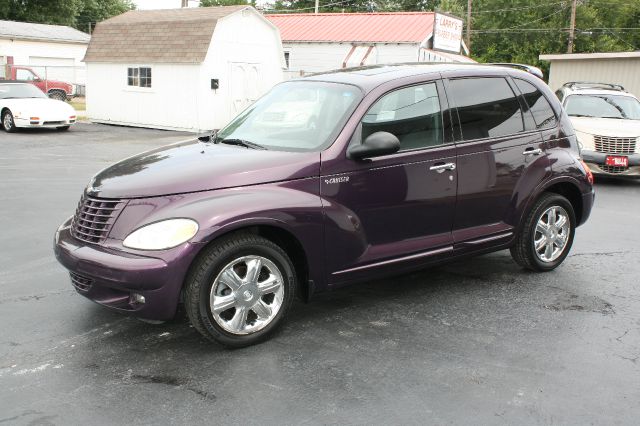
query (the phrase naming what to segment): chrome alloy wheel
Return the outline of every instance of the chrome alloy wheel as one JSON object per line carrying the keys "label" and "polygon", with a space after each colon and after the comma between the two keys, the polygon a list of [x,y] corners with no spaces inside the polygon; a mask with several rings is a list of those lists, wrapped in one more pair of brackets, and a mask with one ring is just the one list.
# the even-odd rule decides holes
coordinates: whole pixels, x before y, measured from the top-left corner
{"label": "chrome alloy wheel", "polygon": [[3,124],[5,129],[11,129],[12,126],[13,128],[13,121],[12,117],[10,113],[5,113],[3,120]]}
{"label": "chrome alloy wheel", "polygon": [[569,215],[565,209],[557,205],[552,206],[545,210],[539,218],[534,233],[534,250],[539,260],[546,263],[555,261],[561,256],[569,240],[571,229]]}
{"label": "chrome alloy wheel", "polygon": [[216,278],[211,288],[210,297],[210,307],[213,318],[219,326],[229,333],[240,335],[246,335],[260,330],[267,326],[276,316],[281,308],[284,296],[284,290],[282,274],[276,265],[268,259],[260,256],[245,256],[234,260],[225,266]]}

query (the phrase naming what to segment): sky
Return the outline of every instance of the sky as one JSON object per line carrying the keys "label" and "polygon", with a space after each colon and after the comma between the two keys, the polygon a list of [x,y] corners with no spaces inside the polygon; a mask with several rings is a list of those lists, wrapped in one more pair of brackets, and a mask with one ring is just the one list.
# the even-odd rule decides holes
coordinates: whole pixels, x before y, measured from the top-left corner
{"label": "sky", "polygon": [[[181,0],[133,0],[138,9],[164,9],[181,8]],[[188,5],[191,7],[198,7],[198,1],[190,0]]]}

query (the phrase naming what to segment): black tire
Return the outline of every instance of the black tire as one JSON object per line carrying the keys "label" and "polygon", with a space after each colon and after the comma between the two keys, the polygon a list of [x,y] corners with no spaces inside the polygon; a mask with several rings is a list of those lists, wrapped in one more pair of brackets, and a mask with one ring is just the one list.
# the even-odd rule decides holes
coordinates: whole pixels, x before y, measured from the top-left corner
{"label": "black tire", "polygon": [[49,98],[62,101],[67,101],[67,96],[66,92],[59,90],[53,90],[48,93]]}
{"label": "black tire", "polygon": [[[192,266],[185,282],[185,295],[184,299],[185,309],[193,327],[208,339],[226,346],[235,348],[253,345],[266,339],[275,332],[283,322],[293,302],[297,285],[297,280],[294,266],[286,252],[269,240],[256,235],[241,233],[228,236],[214,242],[204,249]],[[258,256],[268,259],[278,268],[282,276],[282,286],[284,293],[279,310],[265,327],[257,331],[243,335],[231,333],[220,326],[213,317],[212,310],[209,301],[212,288],[216,279],[224,268],[237,259],[244,256]]]}
{"label": "black tire", "polygon": [[63,126],[55,128],[59,131],[65,131],[69,130],[70,126],[68,124],[67,126]]}
{"label": "black tire", "polygon": [[[525,218],[524,223],[520,229],[514,245],[510,249],[513,259],[522,267],[533,271],[544,272],[553,270],[562,263],[570,251],[575,233],[576,225],[575,213],[572,205],[566,198],[558,194],[552,193],[544,193],[535,203]],[[536,232],[536,227],[539,220],[545,211],[554,206],[561,207],[567,213],[569,220],[569,231],[568,238],[561,254],[555,259],[551,261],[545,261],[541,260],[536,252],[534,243]]]}
{"label": "black tire", "polygon": [[4,129],[6,132],[11,133],[15,132],[17,128],[16,127],[13,115],[12,114],[9,110],[8,110],[3,113],[1,118],[2,120],[2,125]]}

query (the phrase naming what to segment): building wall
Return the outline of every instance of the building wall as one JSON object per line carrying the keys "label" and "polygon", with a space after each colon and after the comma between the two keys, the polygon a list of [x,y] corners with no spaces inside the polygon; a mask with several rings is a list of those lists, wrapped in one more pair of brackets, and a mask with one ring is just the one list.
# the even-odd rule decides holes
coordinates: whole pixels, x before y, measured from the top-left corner
{"label": "building wall", "polygon": [[[140,63],[122,64],[88,63],[87,68],[87,88],[86,99],[87,115],[92,121],[155,128],[197,130],[198,122],[197,82],[199,78],[200,65],[168,64],[150,64]],[[148,88],[131,87],[127,85],[127,67],[139,67],[148,65],[152,70],[152,87]]]}
{"label": "building wall", "polygon": [[0,63],[5,63],[6,57],[12,56],[15,65],[33,65],[34,70],[43,78],[46,71],[48,79],[57,79],[78,84],[84,84],[86,79],[85,65],[82,61],[87,48],[87,44],[16,40],[6,39],[0,39]]}
{"label": "building wall", "polygon": [[[319,72],[342,68],[343,64],[353,45],[350,43],[296,43],[288,42],[283,44],[285,52],[289,52],[289,74],[298,75],[302,72],[307,73]],[[368,59],[367,64],[377,64],[401,62],[414,62],[418,60],[418,46],[413,44],[392,44],[376,43],[374,52]],[[365,43],[362,45],[371,45]]]}
{"label": "building wall", "polygon": [[[276,84],[282,80],[283,55],[278,32],[271,24],[254,11],[238,12],[217,22],[208,54],[202,64],[156,64],[134,63],[129,64],[87,63],[87,115],[92,121],[144,127],[191,131],[196,132],[221,128],[239,112]],[[137,88],[127,86],[127,67],[151,67],[152,77],[151,88]],[[211,79],[219,80],[219,88],[215,91],[211,87]],[[246,71],[246,75],[240,75],[239,67]],[[234,102],[234,94],[241,102]]]}
{"label": "building wall", "polygon": [[585,81],[602,82],[620,84],[624,86],[626,90],[635,95],[640,97],[640,58],[618,58],[616,59],[594,59],[552,60],[551,64],[549,78],[549,86],[555,91],[565,83],[571,81]]}
{"label": "building wall", "polygon": [[[205,122],[208,129],[220,129],[240,112],[268,91],[276,84],[283,80],[284,57],[278,29],[252,8],[227,16],[218,22],[214,31],[212,44],[201,69],[199,99],[203,126]],[[220,85],[218,90],[211,90],[211,79],[218,79]]]}

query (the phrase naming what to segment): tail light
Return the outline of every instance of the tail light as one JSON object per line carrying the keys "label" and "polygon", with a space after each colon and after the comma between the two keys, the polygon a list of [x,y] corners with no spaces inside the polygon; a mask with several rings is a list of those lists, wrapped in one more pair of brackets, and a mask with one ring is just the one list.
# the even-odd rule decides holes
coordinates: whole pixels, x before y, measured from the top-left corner
{"label": "tail light", "polygon": [[580,160],[580,162],[582,165],[586,173],[588,182],[592,185],[593,185],[594,181],[594,177],[592,172],[586,163],[582,160]]}

